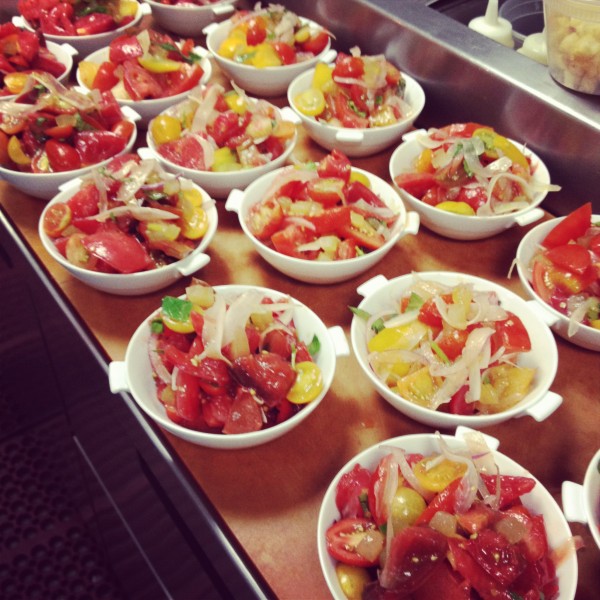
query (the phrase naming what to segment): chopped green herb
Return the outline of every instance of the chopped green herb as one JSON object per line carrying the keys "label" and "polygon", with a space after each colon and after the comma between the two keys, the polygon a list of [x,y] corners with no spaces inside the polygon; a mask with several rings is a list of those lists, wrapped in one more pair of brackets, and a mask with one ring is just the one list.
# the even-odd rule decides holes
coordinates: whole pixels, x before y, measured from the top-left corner
{"label": "chopped green herb", "polygon": [[[510,591],[508,591],[508,593],[511,599],[514,600],[523,600],[523,597],[520,595],[514,592]],[[543,600],[544,597],[542,593],[540,593],[540,600]]]}
{"label": "chopped green herb", "polygon": [[161,319],[156,319],[151,322],[150,329],[151,327],[151,332],[157,334],[161,334],[165,328]]}
{"label": "chopped green herb", "polygon": [[320,349],[321,345],[319,338],[315,335],[314,334],[313,338],[307,347],[308,351],[311,355],[311,356],[316,354]]}
{"label": "chopped green herb", "polygon": [[368,115],[365,112],[360,110],[352,100],[348,100],[348,106],[349,106],[351,110],[359,116],[364,118]]}
{"label": "chopped green herb", "polygon": [[[368,312],[362,309],[355,307],[350,307],[349,308],[353,314],[362,319],[366,321],[371,318],[372,315]],[[375,333],[377,333],[386,327],[383,318],[378,318],[372,323],[371,327]]]}
{"label": "chopped green herb", "polygon": [[145,193],[146,198],[149,200],[155,201],[159,201],[164,199],[168,197],[167,196],[164,192],[157,190],[150,190]]}
{"label": "chopped green herb", "polygon": [[176,52],[181,58],[183,60],[188,63],[193,64],[200,61],[202,58],[201,56],[193,52],[188,55],[184,54],[178,47],[172,44],[168,43],[162,43],[158,46],[170,52]]}
{"label": "chopped green herb", "polygon": [[410,311],[420,309],[424,302],[423,298],[414,292],[411,292],[407,306],[405,311]]}
{"label": "chopped green herb", "polygon": [[186,322],[190,316],[192,308],[192,304],[190,301],[181,299],[176,297],[167,296],[162,299],[162,311],[164,315],[178,322]]}
{"label": "chopped green herb", "polygon": [[441,360],[446,364],[450,364],[451,361],[435,341],[431,341],[431,348],[440,359]]}

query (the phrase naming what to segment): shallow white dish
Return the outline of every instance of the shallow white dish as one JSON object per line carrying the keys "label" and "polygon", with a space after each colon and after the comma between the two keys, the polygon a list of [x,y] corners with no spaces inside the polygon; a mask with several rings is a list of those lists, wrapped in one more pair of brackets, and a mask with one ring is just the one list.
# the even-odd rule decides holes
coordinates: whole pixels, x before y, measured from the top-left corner
{"label": "shallow white dish", "polygon": [[[60,187],[72,179],[78,178],[89,172],[94,168],[108,163],[115,157],[111,157],[103,161],[78,169],[69,171],[45,173],[31,173],[16,171],[0,166],[0,178],[6,181],[23,192],[32,196],[48,200],[54,197],[58,192]],[[120,154],[126,153],[132,150],[137,138],[137,127],[136,123],[139,119],[139,115],[127,107],[122,107],[124,117],[134,123],[134,129],[130,138],[126,146]]]}
{"label": "shallow white dish", "polygon": [[168,5],[152,0],[146,0],[147,4],[151,7],[153,20],[166,30],[182,36],[196,37],[201,35],[203,28],[215,21],[221,20],[234,12],[237,0],[225,0],[205,5]]}
{"label": "shallow white dish", "polygon": [[571,522],[577,522],[587,524],[594,540],[600,550],[600,450],[598,450],[587,467],[582,485],[569,481],[563,482],[561,491],[563,511],[567,520]]}
{"label": "shallow white dish", "polygon": [[[139,101],[117,98],[118,103],[122,106],[129,106],[140,115],[140,125],[146,127],[151,119],[172,105],[186,98],[190,90],[188,90],[180,94],[156,99],[147,99]],[[212,64],[208,56],[208,52],[204,49],[200,47],[196,47],[193,51],[203,57],[200,64],[203,70],[203,75],[197,85],[202,85],[208,82],[212,74]],[[109,54],[109,48],[103,48],[94,52],[82,60],[100,64],[108,60]],[[76,76],[78,84],[87,91],[89,91],[81,79],[79,69],[77,69]]]}
{"label": "shallow white dish", "polygon": [[[534,290],[531,283],[531,274],[529,266],[533,257],[546,236],[564,217],[543,222],[532,229],[522,238],[517,249],[516,258],[516,264],[519,277],[524,288],[531,298],[538,302],[542,310],[548,314],[548,318],[553,320],[552,328],[555,333],[566,340],[588,350],[600,351],[600,330],[586,325],[580,325],[570,337],[568,331],[570,321],[569,317],[561,313],[545,302]],[[600,222],[600,215],[592,215],[592,222]]]}
{"label": "shallow white dish", "polygon": [[112,274],[88,270],[77,266],[68,261],[57,249],[55,245],[43,229],[43,218],[51,205],[69,200],[80,188],[80,178],[70,181],[62,187],[60,192],[48,203],[41,215],[38,227],[38,234],[45,249],[55,261],[68,271],[74,277],[89,286],[104,292],[119,295],[140,295],[150,293],[166,287],[185,276],[190,276],[208,264],[210,258],[205,252],[215,235],[218,223],[218,214],[215,204],[208,194],[198,186],[194,186],[203,196],[203,206],[207,214],[209,226],[207,231],[196,248],[187,256],[183,259],[156,269],[130,274]]}
{"label": "shallow white dish", "polygon": [[[285,94],[291,82],[302,72],[313,67],[318,62],[332,62],[338,53],[331,49],[331,40],[323,51],[309,60],[289,65],[269,67],[259,69],[251,65],[238,63],[219,55],[218,50],[232,28],[232,23],[229,19],[220,23],[214,23],[203,29],[206,36],[206,46],[213,56],[220,69],[238,85],[247,92],[258,96],[271,97]],[[303,23],[315,28],[320,28],[314,21],[301,18]]]}
{"label": "shallow white dish", "polygon": [[[390,447],[401,448],[408,452],[426,454],[440,452],[436,434],[415,434],[391,439],[381,442],[363,451],[354,457],[342,467],[329,486],[324,496],[318,517],[317,536],[318,553],[322,571],[332,596],[336,600],[347,600],[338,582],[335,570],[336,561],[329,555],[326,547],[325,534],[327,530],[340,516],[335,503],[336,488],[343,474],[349,472],[357,463],[371,470],[375,469],[381,459],[388,453]],[[543,515],[550,548],[558,550],[563,548],[568,544],[572,534],[559,506],[545,487],[538,480],[531,492],[523,496],[523,504],[534,513]],[[564,600],[571,600],[575,597],[578,575],[577,559],[574,551],[567,555],[557,568],[557,574],[559,586],[559,599]],[[527,470],[505,455],[497,451],[497,441],[486,436],[501,474],[531,477],[535,479]],[[442,436],[451,448],[465,448],[462,431],[457,431],[456,436]]]}
{"label": "shallow white dish", "polygon": [[[483,216],[469,216],[452,213],[429,205],[416,198],[404,190],[400,189],[394,182],[397,175],[411,170],[414,161],[424,148],[416,138],[423,130],[408,133],[403,136],[404,142],[395,149],[390,159],[389,172],[391,180],[403,198],[410,207],[418,212],[424,225],[431,230],[445,237],[458,240],[475,240],[487,238],[497,234],[516,225],[526,226],[542,218],[545,213],[539,206],[546,196],[548,192],[536,192],[530,205],[521,210],[503,215]],[[530,150],[514,140],[509,140],[527,156],[531,158],[532,165],[535,169],[533,179],[544,184],[550,184],[550,176],[546,167],[539,157]]]}
{"label": "shallow white dish", "polygon": [[[179,173],[197,183],[211,195],[216,198],[225,198],[234,189],[244,189],[255,180],[265,174],[284,165],[294,149],[298,136],[297,131],[294,132],[293,139],[289,141],[285,151],[275,159],[268,163],[261,166],[233,171],[217,172],[196,170],[178,165],[162,156],[158,151],[149,127],[146,140],[148,147],[155,158],[168,170],[175,173]],[[173,106],[162,112],[166,115],[171,114],[177,110],[177,106]],[[275,107],[276,112],[280,110]]]}
{"label": "shallow white dish", "polygon": [[[176,424],[167,417],[163,406],[156,396],[155,384],[148,354],[148,341],[150,334],[150,323],[159,311],[154,311],[138,328],[129,342],[124,362],[112,362],[109,367],[109,379],[112,393],[129,391],[140,408],[159,425],[174,435],[197,445],[222,449],[238,449],[251,447],[266,443],[280,437],[301,423],[316,410],[329,390],[335,372],[336,356],[348,353],[347,343],[340,327],[327,328],[319,317],[305,305],[296,300],[292,299],[295,306],[294,321],[299,338],[309,344],[315,334],[320,340],[320,350],[314,358],[321,370],[323,379],[323,390],[319,396],[286,421],[269,428],[254,432],[230,435],[201,432],[185,428]],[[216,292],[231,301],[247,290],[254,289],[275,300],[288,297],[280,292],[260,287],[240,285],[215,286]]]}
{"label": "shallow white dish", "polygon": [[[138,26],[143,17],[151,14],[151,7],[145,3],[141,3],[136,0],[138,7],[134,19],[126,25],[111,31],[92,35],[80,36],[63,36],[48,34],[44,34],[44,38],[48,41],[54,42],[58,44],[67,43],[77,50],[80,56],[86,56],[96,50],[109,45],[110,41],[122,34],[129,28]],[[23,17],[21,15],[13,17],[12,21],[16,26],[25,28],[31,31],[35,31],[31,24]]]}
{"label": "shallow white dish", "polygon": [[297,115],[306,129],[309,136],[320,145],[330,150],[336,148],[350,157],[362,157],[375,154],[398,142],[404,133],[409,130],[424,108],[425,96],[423,89],[417,81],[404,73],[402,75],[406,83],[405,94],[405,100],[411,107],[410,113],[393,125],[362,129],[357,129],[336,127],[317,120],[304,114],[295,107],[294,98],[300,93],[310,88],[315,70],[314,68],[297,76],[291,83],[287,92],[288,104]]}
{"label": "shallow white dish", "polygon": [[241,227],[254,246],[257,252],[273,267],[292,278],[309,283],[329,284],[346,280],[363,273],[385,257],[398,241],[406,234],[418,234],[419,224],[418,215],[414,212],[407,212],[402,202],[392,187],[380,178],[366,171],[353,168],[354,171],[368,177],[373,191],[392,209],[398,213],[398,218],[387,241],[381,248],[352,259],[333,261],[315,261],[287,256],[267,246],[252,234],[247,223],[249,213],[253,205],[263,200],[272,183],[287,169],[292,169],[296,167],[284,167],[264,175],[250,184],[245,191],[233,190],[227,200],[225,208],[238,214]]}
{"label": "shallow white dish", "polygon": [[522,354],[518,361],[519,365],[536,369],[536,374],[529,394],[513,407],[505,411],[494,414],[470,415],[460,415],[437,411],[416,404],[400,396],[379,379],[368,364],[366,321],[354,315],[351,326],[351,345],[360,366],[377,392],[399,411],[418,422],[437,428],[454,428],[461,425],[477,429],[497,424],[512,418],[528,415],[540,422],[548,417],[562,404],[562,397],[549,390],[555,377],[558,364],[558,352],[554,338],[536,302],[527,302],[506,288],[484,279],[470,275],[452,272],[424,272],[415,274],[409,274],[388,280],[381,274],[359,286],[357,292],[364,298],[357,307],[373,315],[392,307],[394,301],[402,296],[403,292],[411,286],[417,278],[452,286],[462,283],[472,284],[475,290],[495,291],[503,307],[519,317],[527,329],[532,345],[531,351]]}

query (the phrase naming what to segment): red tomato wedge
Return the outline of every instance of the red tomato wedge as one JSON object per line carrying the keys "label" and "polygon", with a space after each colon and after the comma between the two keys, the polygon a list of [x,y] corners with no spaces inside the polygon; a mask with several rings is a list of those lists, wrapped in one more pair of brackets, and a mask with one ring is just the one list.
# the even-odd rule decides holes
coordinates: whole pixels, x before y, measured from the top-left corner
{"label": "red tomato wedge", "polygon": [[547,248],[552,248],[563,245],[582,236],[590,226],[592,213],[592,203],[588,202],[571,213],[567,216],[550,231],[543,240],[542,245]]}

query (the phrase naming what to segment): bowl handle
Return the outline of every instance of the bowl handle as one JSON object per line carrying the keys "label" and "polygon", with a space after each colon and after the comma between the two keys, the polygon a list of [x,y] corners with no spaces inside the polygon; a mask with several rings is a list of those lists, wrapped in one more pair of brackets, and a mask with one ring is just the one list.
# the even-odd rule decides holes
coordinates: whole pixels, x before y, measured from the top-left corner
{"label": "bowl handle", "polygon": [[550,391],[547,393],[537,402],[531,407],[518,416],[527,415],[533,417],[538,423],[546,419],[558,409],[562,403],[563,399],[560,395]]}
{"label": "bowl handle", "polygon": [[183,276],[188,276],[203,268],[205,266],[210,262],[210,256],[204,253],[200,253],[196,254],[193,254],[186,259],[182,260],[182,265],[178,268],[178,272]]}
{"label": "bowl handle", "polygon": [[327,329],[331,340],[333,344],[336,356],[349,356],[350,352],[348,342],[345,334],[341,326],[333,326]]}
{"label": "bowl handle", "polygon": [[207,36],[215,30],[219,25],[219,23],[215,22],[208,24],[207,26],[202,29],[202,33]]}
{"label": "bowl handle", "polygon": [[225,209],[230,212],[234,212],[239,213],[244,196],[244,192],[239,189],[233,189],[229,194],[225,203]]}
{"label": "bowl handle", "polygon": [[217,16],[227,15],[233,13],[235,7],[231,4],[216,4],[212,9],[213,14]]}
{"label": "bowl handle", "polygon": [[587,523],[588,520],[586,514],[584,499],[583,486],[579,484],[569,481],[564,481],[561,488],[562,506],[565,517],[569,522]]}
{"label": "bowl handle", "polygon": [[64,43],[60,45],[61,49],[63,49],[65,53],[69,54],[69,55],[74,57],[74,56],[78,55],[78,50],[71,45],[67,43]]}
{"label": "bowl handle", "polygon": [[116,394],[122,392],[129,392],[129,386],[127,378],[127,371],[125,361],[112,361],[109,365],[108,373],[110,389],[112,393]]}
{"label": "bowl handle", "polygon": [[482,436],[487,446],[493,450],[497,450],[501,442],[496,438],[489,435],[465,426],[460,425],[456,427],[455,436],[458,439],[464,439],[469,436],[475,435]]}
{"label": "bowl handle", "polygon": [[142,16],[148,16],[151,14],[152,10],[150,5],[144,2],[145,3],[141,3],[139,9]]}
{"label": "bowl handle", "polygon": [[368,280],[357,287],[357,293],[362,296],[365,297],[379,289],[389,281],[384,275],[380,274]]}
{"label": "bowl handle", "polygon": [[559,318],[543,306],[536,300],[528,300],[526,302],[532,311],[536,313],[540,317],[544,323],[550,327],[554,325],[558,322]]}
{"label": "bowl handle", "polygon": [[406,234],[415,235],[418,233],[420,226],[420,217],[418,213],[414,211],[408,211],[406,217],[406,222],[404,230]]}
{"label": "bowl handle", "polygon": [[144,160],[156,159],[156,155],[152,149],[148,147],[140,147],[137,151],[138,155]]}
{"label": "bowl handle", "polygon": [[319,62],[323,62],[328,64],[334,62],[337,56],[337,51],[333,49],[329,49],[319,60]]}
{"label": "bowl handle", "polygon": [[545,215],[544,211],[540,208],[535,208],[515,218],[515,223],[521,226],[525,226],[533,223],[541,219]]}
{"label": "bowl handle", "polygon": [[75,178],[68,181],[58,186],[59,192],[68,192],[73,191],[80,186],[82,181],[81,178]]}
{"label": "bowl handle", "polygon": [[406,133],[402,136],[402,140],[405,142],[410,141],[420,135],[422,135],[426,133],[426,129],[418,129],[416,130],[410,131]]}
{"label": "bowl handle", "polygon": [[137,112],[130,107],[128,106],[121,106],[121,110],[127,119],[128,119],[135,122],[140,121],[141,117]]}
{"label": "bowl handle", "polygon": [[291,121],[295,124],[301,124],[301,119],[293,109],[288,106],[285,106],[280,109],[281,116],[283,119]]}

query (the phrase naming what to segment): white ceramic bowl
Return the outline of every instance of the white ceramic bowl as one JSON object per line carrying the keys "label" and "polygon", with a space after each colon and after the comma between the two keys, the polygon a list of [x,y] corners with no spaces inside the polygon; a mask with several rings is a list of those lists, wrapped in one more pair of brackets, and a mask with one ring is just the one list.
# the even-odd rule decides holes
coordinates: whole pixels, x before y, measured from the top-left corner
{"label": "white ceramic bowl", "polygon": [[287,256],[267,246],[252,234],[247,224],[248,216],[252,206],[264,199],[265,194],[275,180],[287,169],[295,169],[291,166],[270,172],[251,183],[245,191],[233,190],[226,201],[225,209],[238,213],[240,224],[246,236],[250,239],[258,253],[273,267],[292,278],[308,283],[323,284],[335,283],[349,279],[363,273],[384,258],[400,239],[407,234],[417,235],[419,227],[418,215],[414,212],[407,212],[401,200],[391,186],[380,178],[364,170],[353,168],[353,170],[369,178],[371,188],[398,216],[389,238],[381,248],[355,258],[335,261],[315,261]]}
{"label": "white ceramic bowl", "polygon": [[[538,302],[543,311],[547,313],[553,331],[563,338],[579,346],[589,350],[600,351],[600,330],[586,325],[580,325],[570,337],[568,332],[570,319],[546,303],[534,290],[531,283],[531,271],[529,266],[533,257],[536,253],[545,237],[564,217],[543,222],[532,229],[522,238],[517,249],[516,262],[518,274],[525,291]],[[592,215],[592,222],[600,222],[600,215]]]}
{"label": "white ceramic bowl", "polygon": [[[86,56],[95,51],[110,44],[110,41],[122,34],[128,29],[132,27],[138,26],[143,17],[151,13],[151,7],[147,4],[138,2],[138,6],[136,14],[133,20],[126,25],[111,31],[92,35],[78,36],[62,36],[50,34],[44,34],[45,39],[59,44],[68,43],[77,50],[80,56]],[[34,27],[22,16],[20,15],[12,18],[13,23],[19,27],[23,27],[31,31],[35,31]]]}
{"label": "white ceramic bowl", "polygon": [[[59,81],[65,83],[69,77],[73,66],[74,58],[78,53],[76,49],[66,43],[60,44],[48,41],[46,44],[47,48],[55,57],[59,62],[65,66],[65,71],[61,76],[56,78]],[[13,100],[15,99],[16,95],[9,95],[5,96],[0,96],[0,101]]]}
{"label": "white ceramic bowl", "polygon": [[301,121],[310,137],[319,144],[329,150],[336,148],[350,157],[362,157],[375,154],[398,142],[404,133],[409,130],[424,108],[425,96],[423,89],[415,79],[403,73],[402,75],[406,82],[405,100],[411,107],[410,113],[393,125],[362,129],[343,128],[330,125],[305,115],[295,107],[294,98],[300,93],[310,88],[315,70],[314,68],[297,76],[291,83],[287,92],[288,103]]}
{"label": "white ceramic bowl", "polygon": [[[141,409],[159,425],[174,435],[197,445],[222,449],[238,449],[256,446],[278,438],[297,426],[316,410],[329,390],[334,375],[337,355],[347,354],[348,349],[341,327],[327,328],[319,317],[305,305],[293,299],[294,306],[294,323],[300,339],[308,344],[316,334],[322,344],[314,360],[321,370],[324,384],[321,394],[289,419],[272,427],[255,432],[231,435],[200,432],[177,425],[166,416],[164,407],[156,396],[155,385],[147,349],[150,332],[150,323],[159,312],[158,310],[148,317],[138,328],[129,342],[124,362],[114,362],[110,364],[109,375],[111,390],[115,392],[129,391]],[[231,301],[249,289],[254,289],[275,300],[286,298],[281,292],[259,287],[240,285],[215,286],[215,291]]]}
{"label": "white ceramic bowl", "polygon": [[[147,144],[154,157],[161,162],[164,168],[172,172],[179,173],[197,183],[215,198],[225,198],[234,189],[244,189],[252,182],[266,173],[284,165],[294,149],[298,136],[296,132],[283,153],[274,160],[261,166],[233,171],[220,172],[202,171],[181,166],[167,159],[159,153],[149,128],[147,134]],[[177,106],[173,106],[162,113],[171,114],[177,111]],[[280,111],[276,106],[275,110]]]}
{"label": "white ceramic bowl", "polygon": [[[412,453],[431,454],[439,452],[439,443],[436,434],[415,434],[391,439],[381,442],[363,451],[354,457],[342,467],[329,486],[324,496],[318,517],[317,536],[318,553],[322,571],[332,596],[336,600],[346,600],[336,576],[335,567],[336,562],[327,551],[325,534],[327,530],[340,516],[335,503],[335,492],[342,475],[350,471],[357,463],[370,470],[374,470],[382,458],[389,453],[390,448],[400,448]],[[524,505],[535,514],[543,514],[550,549],[559,551],[567,545],[572,535],[569,527],[558,505],[549,492],[537,479],[536,484],[532,491],[522,497]],[[560,600],[574,600],[578,576],[578,567],[575,551],[566,555],[557,568]],[[494,458],[501,474],[506,475],[534,477],[524,468],[514,461],[496,450],[497,446],[493,439],[486,436],[489,446],[494,452]],[[452,449],[465,449],[462,431],[457,431],[456,436],[442,436]]]}
{"label": "white ceramic bowl", "polygon": [[[431,230],[445,237],[458,240],[473,240],[486,238],[497,234],[516,225],[526,226],[542,218],[544,213],[539,206],[546,196],[547,192],[536,192],[530,205],[524,209],[504,215],[484,216],[466,216],[453,213],[428,205],[400,188],[394,183],[393,184],[410,207],[419,213],[423,224]],[[409,133],[403,136],[404,141],[392,154],[389,165],[390,181],[395,182],[395,177],[400,173],[410,171],[414,161],[424,148],[415,137],[422,133],[422,130]],[[532,166],[536,169],[532,179],[544,184],[550,184],[550,176],[546,167],[539,157],[530,150],[517,142],[509,140],[527,156],[531,158]]]}
{"label": "white ceramic bowl", "polygon": [[558,363],[558,353],[554,337],[542,317],[541,312],[534,301],[527,302],[506,288],[487,280],[470,275],[452,272],[424,272],[416,274],[408,274],[389,280],[380,275],[362,284],[356,291],[364,297],[358,307],[373,315],[394,306],[394,302],[418,279],[454,286],[460,283],[472,284],[475,290],[495,292],[503,307],[520,317],[528,332],[532,347],[531,352],[521,353],[517,365],[536,369],[536,374],[529,394],[513,407],[505,411],[494,414],[474,415],[459,415],[433,410],[411,402],[392,390],[375,375],[368,362],[366,321],[354,315],[351,326],[351,341],[354,353],[361,368],[377,392],[399,411],[418,422],[437,428],[452,428],[462,425],[477,429],[497,424],[512,418],[528,415],[539,421],[544,420],[560,406],[562,398],[549,390],[556,374]]}
{"label": "white ceramic bowl", "polygon": [[[69,171],[46,173],[31,173],[16,171],[0,166],[0,178],[6,181],[23,192],[29,195],[47,200],[53,198],[58,192],[60,187],[72,179],[78,178],[89,172],[95,167],[107,164],[114,156],[96,164],[87,166],[79,169]],[[135,126],[130,139],[121,154],[131,151],[135,143],[137,136],[137,125],[135,124],[139,117],[133,110],[123,107],[122,110],[124,114],[125,118],[133,122]]]}
{"label": "white ceramic bowl", "polygon": [[154,0],[146,0],[147,4],[151,6],[153,20],[167,31],[186,37],[197,37],[201,36],[203,28],[215,21],[219,21],[233,13],[237,0],[225,0],[205,5],[166,5]]}
{"label": "white ceramic bowl", "polygon": [[[187,97],[189,90],[179,94],[156,99],[147,99],[139,101],[117,98],[118,103],[122,106],[129,106],[140,115],[140,125],[146,127],[151,119],[172,105],[183,100]],[[203,57],[200,64],[203,70],[203,75],[197,85],[202,85],[207,83],[212,74],[212,64],[206,50],[200,47],[196,47],[193,51]],[[103,48],[92,53],[83,60],[98,64],[108,61],[109,53],[109,48]],[[76,75],[78,84],[85,90],[89,91],[81,79],[79,69],[77,69]]]}
{"label": "white ceramic bowl", "polygon": [[50,206],[69,200],[80,188],[81,181],[79,178],[70,181],[62,187],[60,192],[48,203],[41,215],[38,227],[38,234],[45,249],[55,261],[68,271],[74,277],[89,286],[104,292],[119,295],[129,296],[147,294],[165,288],[184,276],[189,276],[204,267],[211,259],[205,252],[217,231],[218,217],[216,206],[208,194],[198,186],[193,186],[202,194],[204,207],[207,213],[209,225],[206,233],[196,248],[185,258],[162,267],[142,272],[127,274],[112,274],[88,270],[77,266],[68,261],[57,249],[55,245],[43,229],[43,219]]}
{"label": "white ceramic bowl", "polygon": [[598,450],[587,467],[582,485],[568,481],[563,482],[561,492],[563,511],[568,521],[583,523],[588,525],[593,538],[600,550],[600,450]]}
{"label": "white ceramic bowl", "polygon": [[[220,23],[214,23],[205,28],[206,38],[206,46],[213,56],[220,69],[238,85],[247,92],[258,96],[267,97],[279,96],[285,94],[291,82],[302,72],[315,66],[316,62],[332,62],[337,54],[331,47],[330,40],[322,52],[308,60],[289,65],[269,67],[259,69],[251,65],[238,63],[219,55],[218,50],[232,28],[232,21],[229,19]],[[301,18],[302,22],[316,28],[320,27],[313,21]]]}

